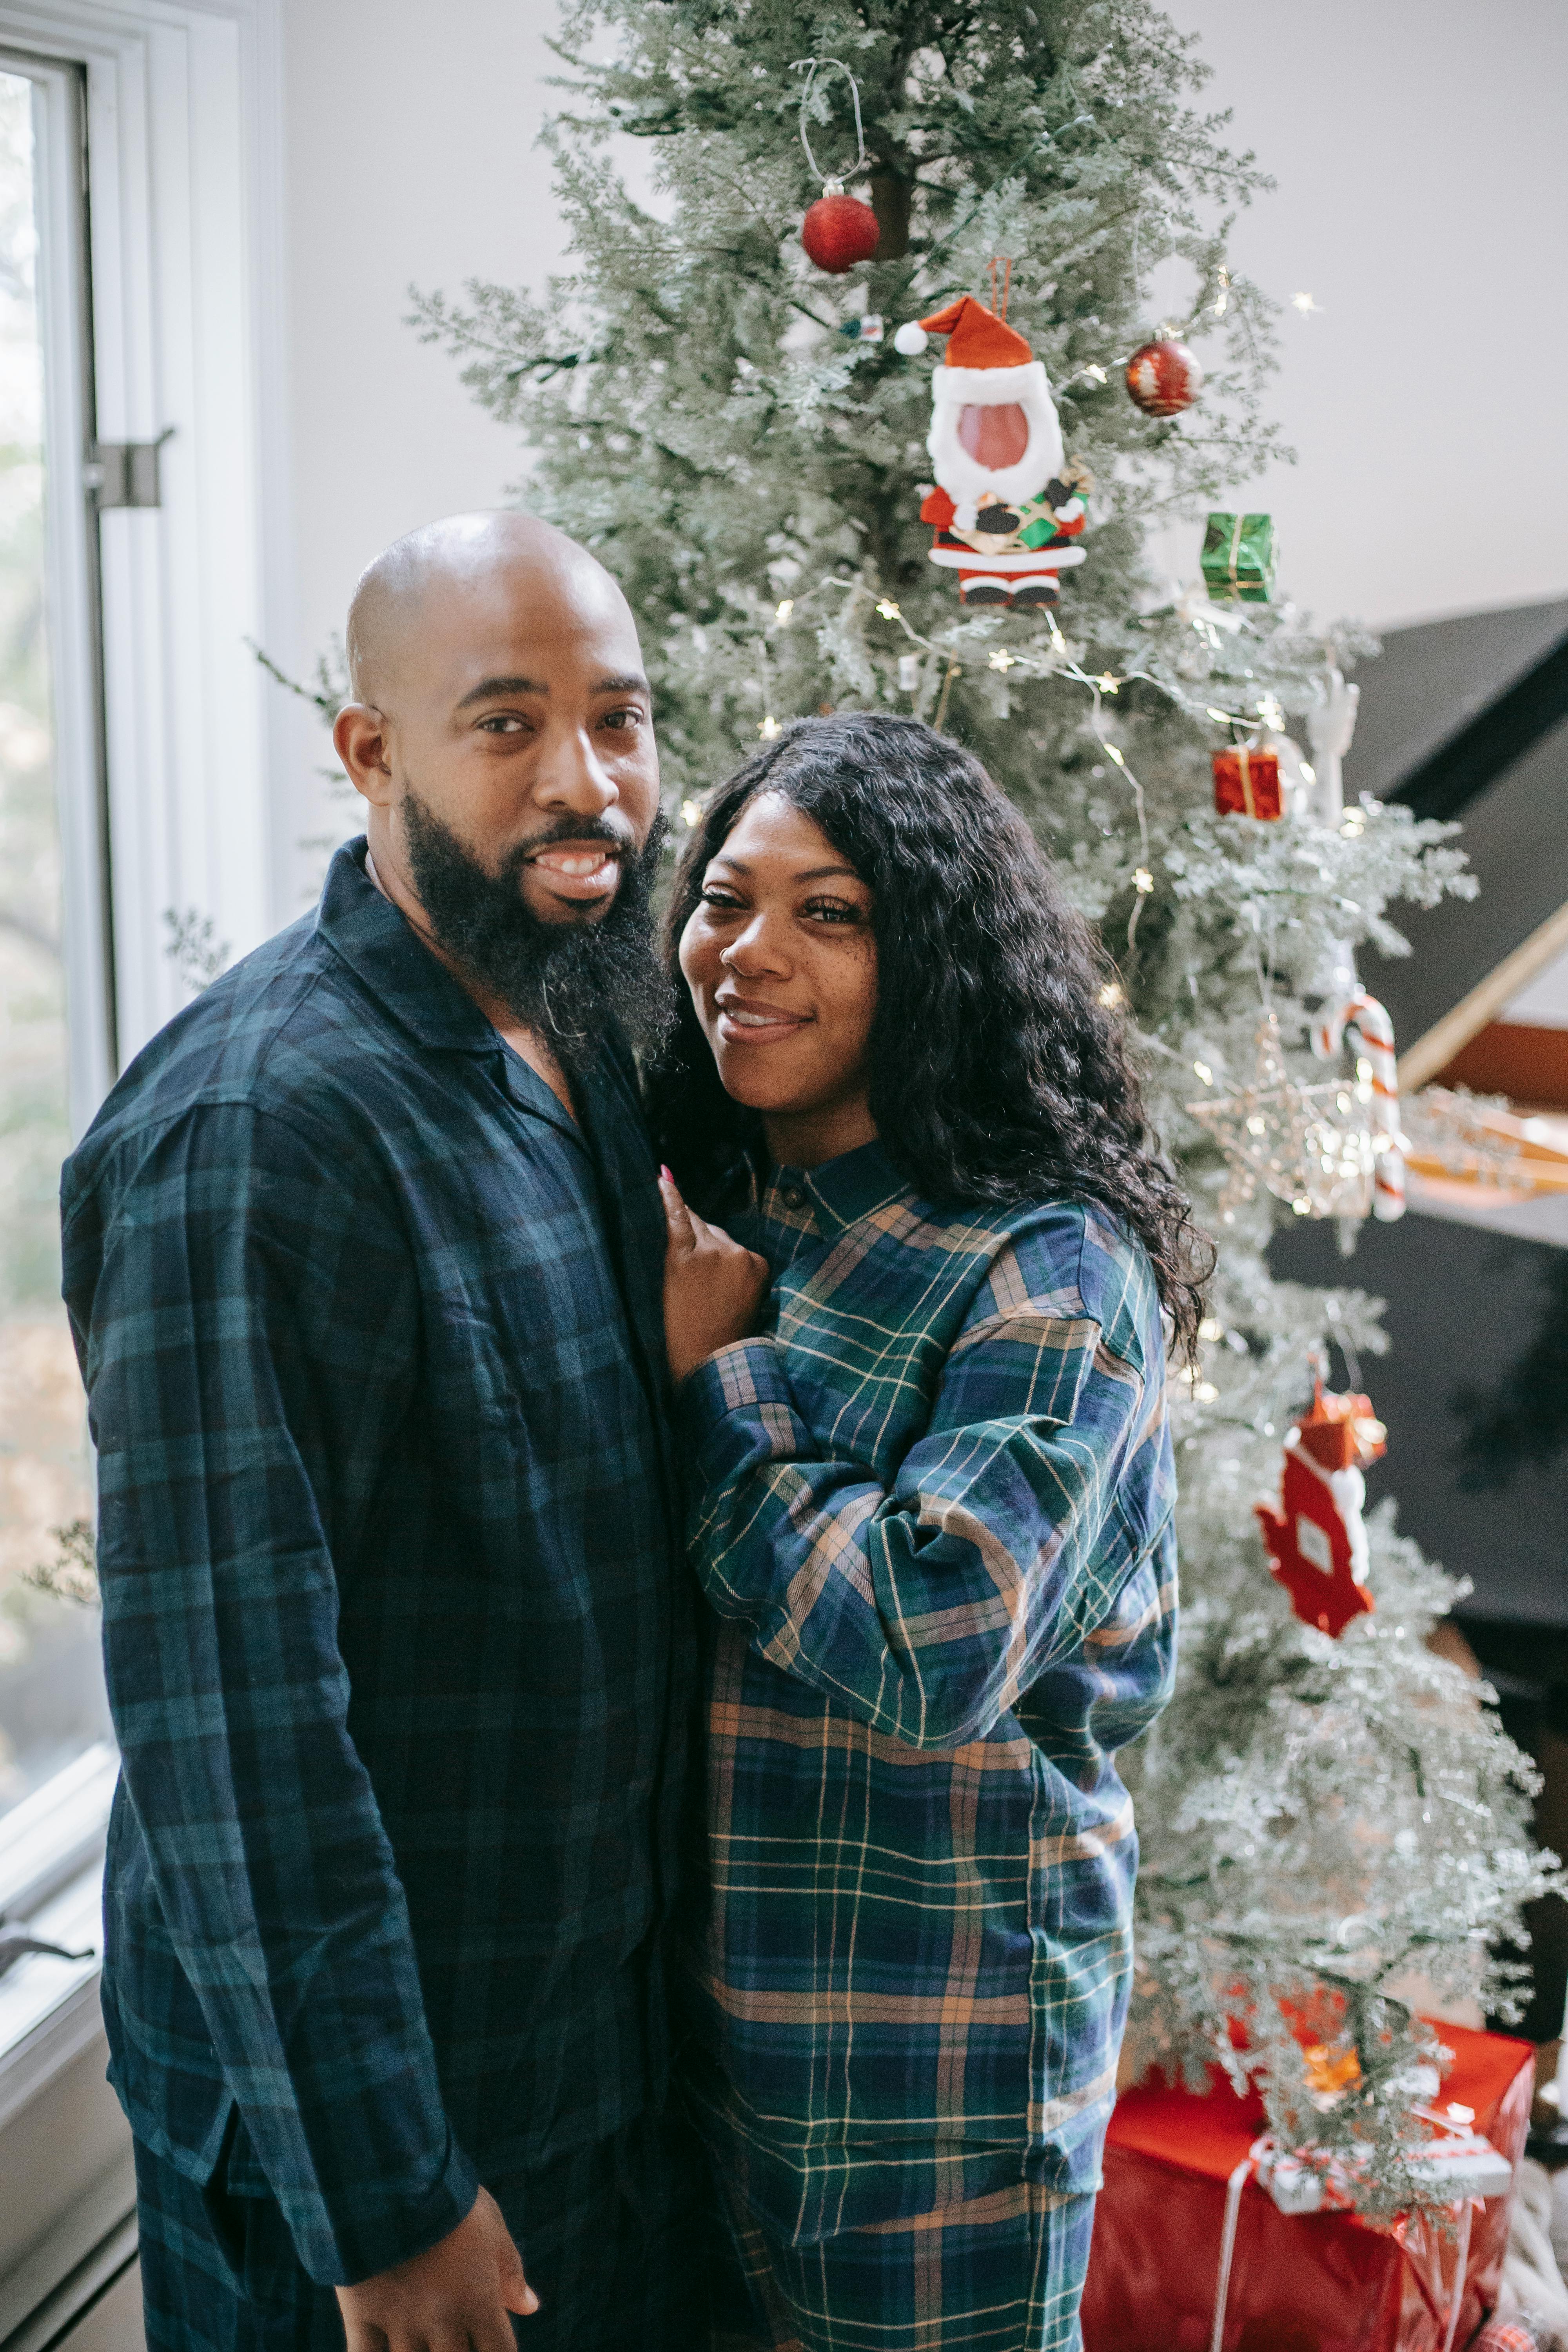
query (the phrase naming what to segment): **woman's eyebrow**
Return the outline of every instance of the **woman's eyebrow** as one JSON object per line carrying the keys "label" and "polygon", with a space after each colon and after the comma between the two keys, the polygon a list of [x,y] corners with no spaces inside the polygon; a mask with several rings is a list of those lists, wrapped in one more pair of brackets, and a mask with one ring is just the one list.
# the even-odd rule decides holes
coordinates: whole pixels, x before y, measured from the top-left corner
{"label": "woman's eyebrow", "polygon": [[[795,884],[833,877],[845,877],[858,881],[861,878],[853,867],[844,864],[835,864],[800,871],[789,877]],[[722,864],[740,875],[749,876],[753,869],[745,862],[735,858],[727,852],[720,851],[710,861],[710,865]]]}

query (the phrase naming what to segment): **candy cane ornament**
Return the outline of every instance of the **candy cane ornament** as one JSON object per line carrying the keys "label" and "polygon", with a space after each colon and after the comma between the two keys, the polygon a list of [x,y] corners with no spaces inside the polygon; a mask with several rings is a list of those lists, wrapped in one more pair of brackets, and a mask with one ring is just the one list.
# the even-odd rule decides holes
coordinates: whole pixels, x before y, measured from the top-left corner
{"label": "candy cane ornament", "polygon": [[1361,991],[1322,1014],[1313,1028],[1312,1047],[1319,1059],[1335,1058],[1347,1030],[1355,1030],[1363,1055],[1370,1066],[1374,1132],[1387,1140],[1375,1156],[1373,1213],[1379,1222],[1394,1222],[1403,1216],[1406,1207],[1404,1139],[1399,1121],[1397,1069],[1392,1021],[1384,1005],[1369,994]]}

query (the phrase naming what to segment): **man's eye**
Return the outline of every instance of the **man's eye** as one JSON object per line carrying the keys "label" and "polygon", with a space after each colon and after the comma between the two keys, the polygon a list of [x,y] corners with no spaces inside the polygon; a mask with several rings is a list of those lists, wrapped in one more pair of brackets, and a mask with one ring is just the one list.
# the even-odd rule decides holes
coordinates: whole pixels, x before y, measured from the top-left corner
{"label": "man's eye", "polygon": [[516,714],[493,714],[479,722],[479,730],[496,733],[511,733],[521,731],[527,723]]}
{"label": "man's eye", "polygon": [[620,731],[634,731],[642,725],[645,714],[636,707],[606,713],[603,723]]}

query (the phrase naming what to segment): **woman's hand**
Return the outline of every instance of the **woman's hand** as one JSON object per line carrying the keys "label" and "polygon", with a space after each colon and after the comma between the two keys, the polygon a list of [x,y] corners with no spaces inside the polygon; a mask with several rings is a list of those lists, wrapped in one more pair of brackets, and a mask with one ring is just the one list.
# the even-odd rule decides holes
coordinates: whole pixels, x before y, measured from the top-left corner
{"label": "woman's hand", "polygon": [[768,1262],[688,1209],[667,1169],[660,1171],[660,1190],[667,1220],[668,1239],[664,1286],[667,1351],[672,1376],[678,1384],[714,1350],[752,1334],[770,1281]]}

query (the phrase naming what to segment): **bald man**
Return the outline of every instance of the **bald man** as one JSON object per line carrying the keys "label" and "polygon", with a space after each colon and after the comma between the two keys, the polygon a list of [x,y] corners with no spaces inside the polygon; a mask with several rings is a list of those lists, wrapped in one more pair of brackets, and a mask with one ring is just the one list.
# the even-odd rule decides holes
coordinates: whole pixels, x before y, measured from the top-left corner
{"label": "bald man", "polygon": [[167,1027],[126,1072],[65,1173],[65,1281],[99,1448],[105,1660],[123,1766],[109,1840],[104,1987],[114,2082],[136,2136],[147,2338],[152,2347],[509,2352],[515,2339],[543,2352],[693,2346],[697,2202],[684,2147],[668,2124],[661,1930],[671,1899],[691,1649],[668,1447],[660,1288],[666,1228],[630,1058],[666,1017],[648,914],[659,796],[648,691],[626,603],[591,556],[538,521],[493,513],[453,519],[397,543],[365,573],[349,617],[353,692],[334,735],[369,825],[333,858],[319,909],[238,964]]}

